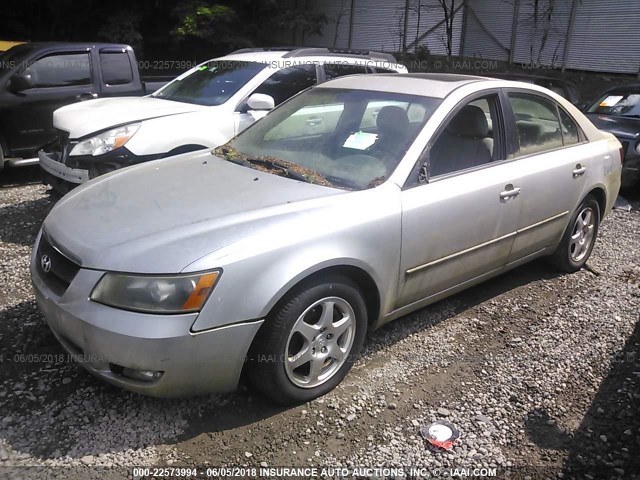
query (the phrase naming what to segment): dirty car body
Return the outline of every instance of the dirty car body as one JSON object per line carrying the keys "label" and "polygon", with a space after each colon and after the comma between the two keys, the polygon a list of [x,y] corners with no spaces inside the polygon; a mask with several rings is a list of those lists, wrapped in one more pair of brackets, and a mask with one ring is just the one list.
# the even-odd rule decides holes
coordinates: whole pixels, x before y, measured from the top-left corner
{"label": "dirty car body", "polygon": [[82,365],[97,376],[123,388],[155,396],[178,396],[234,389],[242,373],[247,372],[256,387],[283,404],[305,401],[330,391],[346,375],[367,331],[532,259],[552,254],[567,271],[579,269],[591,252],[599,220],[611,209],[620,185],[619,143],[612,135],[599,131],[567,100],[543,88],[508,81],[453,75],[410,75],[346,77],[322,84],[288,101],[227,144],[211,152],[192,153],[111,173],[88,183],[61,199],[46,219],[33,251],[31,270],[37,301],[62,346],[83,358]]}

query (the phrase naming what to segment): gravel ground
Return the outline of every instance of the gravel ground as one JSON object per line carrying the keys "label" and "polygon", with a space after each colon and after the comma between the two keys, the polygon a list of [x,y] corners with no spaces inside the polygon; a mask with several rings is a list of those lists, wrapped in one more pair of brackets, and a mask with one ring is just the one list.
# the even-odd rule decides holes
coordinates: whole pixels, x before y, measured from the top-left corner
{"label": "gravel ground", "polygon": [[[52,205],[42,185],[28,185],[0,190],[0,476],[12,477],[117,478],[131,472],[130,466],[186,466],[191,465],[264,467],[287,466],[326,468],[344,468],[362,478],[422,478],[416,472],[467,478],[478,468],[496,468],[497,478],[640,478],[640,202],[634,200],[632,213],[614,211],[602,225],[599,239],[587,269],[571,275],[559,274],[541,261],[530,264],[390,324],[369,337],[364,354],[345,381],[329,395],[296,408],[282,409],[242,385],[238,393],[170,401],[146,398],[103,384],[70,361],[47,327],[31,293],[28,269],[30,250],[40,224]],[[461,435],[451,452],[430,450],[420,435],[420,428],[439,418],[455,423]],[[338,478],[338,472],[327,470],[325,478]],[[409,466],[425,468],[421,472],[409,471]],[[365,470],[382,466],[393,470]]]}

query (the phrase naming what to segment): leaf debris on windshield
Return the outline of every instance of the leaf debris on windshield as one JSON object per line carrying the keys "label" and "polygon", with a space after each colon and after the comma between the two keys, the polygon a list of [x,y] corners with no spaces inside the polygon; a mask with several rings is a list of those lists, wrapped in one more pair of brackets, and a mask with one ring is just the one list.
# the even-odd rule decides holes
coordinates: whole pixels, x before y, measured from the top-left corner
{"label": "leaf debris on windshield", "polygon": [[338,187],[314,170],[291,162],[268,155],[255,157],[245,155],[227,145],[223,145],[214,149],[212,153],[229,161],[253,168],[268,173],[284,176],[314,184],[331,187]]}

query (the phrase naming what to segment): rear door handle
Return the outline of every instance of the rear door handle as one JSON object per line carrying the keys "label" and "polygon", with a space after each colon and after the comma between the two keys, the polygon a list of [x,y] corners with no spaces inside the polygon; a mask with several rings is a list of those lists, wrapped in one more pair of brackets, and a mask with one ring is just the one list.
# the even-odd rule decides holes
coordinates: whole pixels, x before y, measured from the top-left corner
{"label": "rear door handle", "polygon": [[576,178],[582,175],[586,172],[586,167],[582,166],[579,164],[577,164],[575,169],[572,172],[574,178]]}
{"label": "rear door handle", "polygon": [[500,193],[500,197],[502,200],[506,200],[510,198],[518,196],[520,193],[521,189],[510,184],[509,184],[505,186],[505,190]]}

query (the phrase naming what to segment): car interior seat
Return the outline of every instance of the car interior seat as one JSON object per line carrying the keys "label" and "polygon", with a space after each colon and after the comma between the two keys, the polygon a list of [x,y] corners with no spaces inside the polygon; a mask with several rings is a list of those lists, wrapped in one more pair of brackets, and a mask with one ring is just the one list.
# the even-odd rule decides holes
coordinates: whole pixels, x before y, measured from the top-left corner
{"label": "car interior seat", "polygon": [[410,126],[410,122],[406,110],[398,106],[389,105],[380,109],[376,118],[377,134],[376,142],[371,146],[369,152],[377,156],[387,164],[398,162],[404,152],[405,145]]}
{"label": "car interior seat", "polygon": [[431,148],[429,157],[430,161],[430,176],[435,176],[469,168],[491,162],[493,158],[493,140],[489,135],[489,126],[485,113],[480,107],[472,105],[466,105],[454,116]]}

